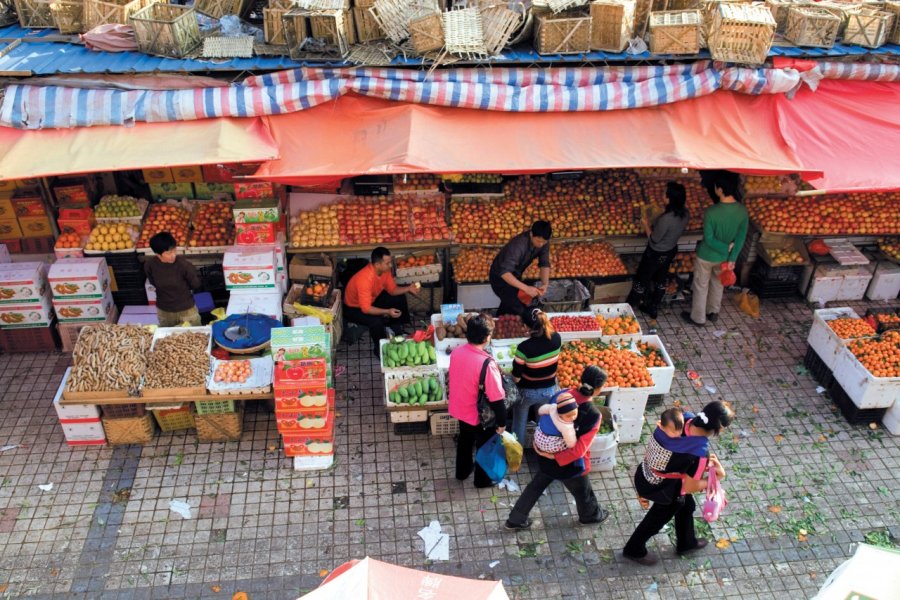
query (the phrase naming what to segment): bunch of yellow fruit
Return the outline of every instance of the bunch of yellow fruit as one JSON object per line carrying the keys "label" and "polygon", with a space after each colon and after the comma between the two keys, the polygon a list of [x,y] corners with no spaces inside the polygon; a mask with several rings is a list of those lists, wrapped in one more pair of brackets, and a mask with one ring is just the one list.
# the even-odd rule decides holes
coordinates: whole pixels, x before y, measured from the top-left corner
{"label": "bunch of yellow fruit", "polygon": [[100,223],[92,230],[85,249],[89,251],[109,251],[133,249],[135,246],[135,241],[139,234],[138,226],[126,223]]}

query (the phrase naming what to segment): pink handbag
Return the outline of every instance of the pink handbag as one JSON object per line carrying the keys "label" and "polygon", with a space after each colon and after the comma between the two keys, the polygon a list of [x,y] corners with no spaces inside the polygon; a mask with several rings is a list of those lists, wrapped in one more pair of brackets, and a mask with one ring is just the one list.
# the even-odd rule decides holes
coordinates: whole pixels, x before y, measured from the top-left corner
{"label": "pink handbag", "polygon": [[716,521],[719,517],[721,512],[727,505],[726,493],[718,481],[716,471],[714,466],[710,463],[708,475],[708,483],[706,493],[706,498],[703,504],[703,518],[710,523]]}

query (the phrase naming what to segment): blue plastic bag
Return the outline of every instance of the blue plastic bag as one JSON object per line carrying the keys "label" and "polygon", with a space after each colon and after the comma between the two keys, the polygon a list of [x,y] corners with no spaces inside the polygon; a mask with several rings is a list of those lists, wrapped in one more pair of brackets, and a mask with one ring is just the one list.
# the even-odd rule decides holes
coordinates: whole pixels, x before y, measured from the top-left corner
{"label": "blue plastic bag", "polygon": [[487,474],[491,481],[495,483],[502,481],[506,474],[508,468],[505,449],[500,435],[494,434],[491,439],[476,451],[476,462]]}

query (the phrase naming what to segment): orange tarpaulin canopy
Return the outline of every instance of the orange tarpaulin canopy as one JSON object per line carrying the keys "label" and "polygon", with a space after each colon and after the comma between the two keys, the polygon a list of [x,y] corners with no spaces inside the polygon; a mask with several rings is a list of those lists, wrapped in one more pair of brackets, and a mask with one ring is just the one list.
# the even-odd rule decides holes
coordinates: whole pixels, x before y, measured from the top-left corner
{"label": "orange tarpaulin canopy", "polygon": [[763,99],[777,115],[783,137],[802,162],[824,172],[824,176],[808,179],[816,189],[833,191],[900,190],[900,84],[889,83],[822,80],[815,92],[803,85],[792,101],[782,95],[769,96]]}
{"label": "orange tarpaulin canopy", "polygon": [[407,104],[350,95],[321,106],[291,114],[266,117],[282,158],[264,164],[254,177],[296,185],[320,183],[354,175],[426,172],[483,172],[518,173],[625,167],[665,167],[720,168],[755,173],[803,172],[816,176],[803,166],[781,137],[773,111],[764,109],[759,98],[726,92],[658,107],[602,112],[558,113],[507,113]]}
{"label": "orange tarpaulin canopy", "polygon": [[27,131],[0,127],[0,180],[117,170],[188,165],[265,161],[278,156],[278,149],[263,122],[258,118],[235,119],[223,118],[206,120],[151,124],[138,124],[130,128],[115,126]]}

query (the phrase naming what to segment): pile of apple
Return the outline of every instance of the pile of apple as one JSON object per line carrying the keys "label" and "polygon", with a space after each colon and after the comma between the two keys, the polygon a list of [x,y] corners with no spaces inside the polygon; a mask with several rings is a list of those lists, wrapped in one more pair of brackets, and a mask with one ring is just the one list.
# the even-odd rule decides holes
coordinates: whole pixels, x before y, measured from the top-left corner
{"label": "pile of apple", "polygon": [[477,198],[454,197],[450,208],[453,237],[455,242],[461,244],[504,244],[511,238],[526,230],[531,223],[527,221],[524,202],[498,197],[489,199]]}
{"label": "pile of apple", "polygon": [[797,189],[797,184],[789,175],[775,176],[751,176],[749,175],[745,177],[744,188],[747,196],[777,195],[792,195],[796,193]]}
{"label": "pile of apple", "polygon": [[234,226],[232,204],[225,202],[211,202],[198,205],[192,220],[193,229],[189,243],[191,247],[211,247],[232,245],[234,241]]}
{"label": "pile of apple", "polygon": [[[699,181],[681,179],[678,182],[685,186],[686,196],[686,206],[691,218],[685,231],[701,231],[703,226],[703,214],[708,207],[712,205],[712,201],[707,192],[701,185]],[[642,182],[649,202],[656,206],[657,213],[661,212],[667,203],[666,192],[667,180],[652,180]]]}
{"label": "pile of apple", "polygon": [[410,215],[413,231],[413,240],[418,241],[448,240],[450,236],[449,228],[447,224],[444,205],[444,195],[409,199]]}
{"label": "pile of apple", "polygon": [[454,272],[454,277],[458,283],[477,282],[487,281],[489,277],[489,272],[491,264],[498,251],[496,248],[474,247],[461,248],[457,256],[452,261]]}
{"label": "pile of apple", "polygon": [[336,246],[340,243],[337,205],[325,205],[316,210],[299,212],[297,216],[292,219],[290,239],[290,245],[294,248],[302,248]]}
{"label": "pile of apple", "polygon": [[695,171],[684,171],[680,168],[668,167],[651,167],[647,168],[636,168],[635,171],[642,179],[647,178],[660,178],[684,180],[685,179],[699,179],[699,174]]}
{"label": "pile of apple", "polygon": [[415,174],[394,175],[393,180],[393,186],[394,192],[399,192],[419,190],[435,190],[439,188],[440,179],[438,175],[432,174],[419,173]]}
{"label": "pile of apple", "polygon": [[765,231],[788,233],[796,235],[900,235],[900,193],[864,193],[842,194],[803,198],[775,199],[750,199],[747,205],[752,219]]}
{"label": "pile of apple", "polygon": [[670,274],[683,273],[691,273],[693,270],[693,265],[695,254],[692,252],[678,252],[669,267],[668,271]]}
{"label": "pile of apple", "polygon": [[520,317],[513,315],[501,315],[494,320],[495,327],[492,336],[495,339],[503,339],[524,338],[529,337],[530,333],[528,327],[522,321]]}
{"label": "pile of apple", "polygon": [[92,230],[85,246],[85,250],[94,252],[105,251],[129,250],[135,248],[135,240],[138,239],[138,226],[128,223],[100,223]]}
{"label": "pile of apple", "polygon": [[376,244],[408,241],[412,239],[408,202],[385,196],[359,197],[351,201],[337,203],[337,215],[339,230],[339,243],[348,245],[365,244]]}
{"label": "pile of apple", "polygon": [[461,174],[447,174],[442,176],[442,179],[449,182],[468,183],[498,184],[503,182],[503,176],[499,174],[485,173],[463,173]]}
{"label": "pile of apple", "polygon": [[[581,243],[550,244],[551,274],[553,278],[578,277],[603,277],[628,274],[627,269],[618,255],[610,245],[604,242],[585,242]],[[523,276],[526,279],[539,279],[539,268],[536,260],[526,270]]]}
{"label": "pile of apple", "polygon": [[784,249],[772,249],[767,251],[772,261],[772,266],[779,266],[804,264],[805,260],[802,254],[798,250]]}
{"label": "pile of apple", "polygon": [[888,238],[879,240],[879,250],[887,256],[896,260],[900,261],[900,240]]}
{"label": "pile of apple", "polygon": [[120,218],[141,217],[142,213],[138,206],[138,201],[135,197],[128,196],[106,195],[101,198],[100,203],[94,208],[94,213],[97,218]]}
{"label": "pile of apple", "polygon": [[178,245],[183,246],[187,245],[190,220],[190,212],[178,206],[167,204],[155,204],[150,207],[138,240],[138,248],[144,248],[149,247],[149,240],[158,233],[167,231],[174,236]]}

